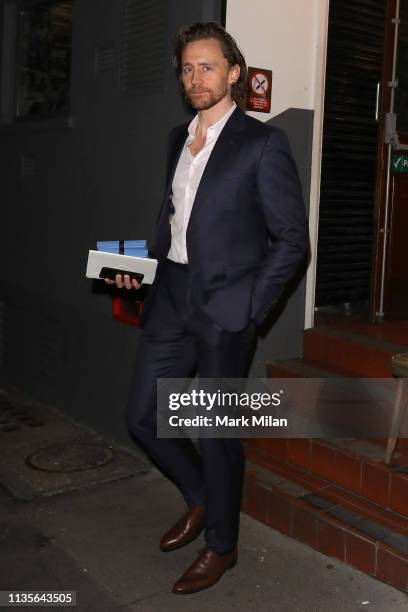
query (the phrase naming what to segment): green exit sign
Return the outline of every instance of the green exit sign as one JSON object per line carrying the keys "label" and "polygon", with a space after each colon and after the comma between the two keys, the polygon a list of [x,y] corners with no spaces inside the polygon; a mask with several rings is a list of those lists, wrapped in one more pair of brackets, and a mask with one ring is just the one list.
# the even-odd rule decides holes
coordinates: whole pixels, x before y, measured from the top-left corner
{"label": "green exit sign", "polygon": [[392,168],[394,172],[404,173],[408,173],[408,155],[397,154],[393,154],[392,163]]}

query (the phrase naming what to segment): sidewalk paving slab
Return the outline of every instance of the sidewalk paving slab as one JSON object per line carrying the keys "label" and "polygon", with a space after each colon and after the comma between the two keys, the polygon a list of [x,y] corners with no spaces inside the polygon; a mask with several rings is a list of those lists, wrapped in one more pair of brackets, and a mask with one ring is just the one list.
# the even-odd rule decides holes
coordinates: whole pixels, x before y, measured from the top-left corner
{"label": "sidewalk paving slab", "polygon": [[2,589],[49,588],[77,591],[77,607],[73,610],[166,612],[171,610],[199,612],[233,610],[276,612],[349,612],[361,610],[381,612],[400,612],[408,607],[408,597],[403,593],[334,559],[328,557],[242,514],[238,564],[213,587],[193,595],[178,595],[171,593],[172,585],[192,562],[204,544],[203,535],[183,549],[163,554],[157,546],[161,535],[185,510],[185,504],[175,487],[154,469],[129,478],[26,502],[14,501],[5,490],[0,491],[0,541],[4,545],[0,550],[0,581]]}

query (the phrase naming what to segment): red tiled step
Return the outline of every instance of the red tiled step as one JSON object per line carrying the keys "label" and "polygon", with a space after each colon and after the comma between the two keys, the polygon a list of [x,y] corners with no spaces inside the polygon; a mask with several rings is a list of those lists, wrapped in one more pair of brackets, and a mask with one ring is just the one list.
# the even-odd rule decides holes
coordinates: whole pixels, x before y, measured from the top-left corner
{"label": "red tiled step", "polygon": [[385,450],[384,446],[365,440],[338,439],[330,441],[315,439],[258,438],[245,440],[247,455],[252,461],[272,470],[288,470],[298,478],[323,480],[326,484],[340,487],[351,494],[357,495],[371,503],[375,503],[383,510],[395,511],[408,518],[408,448],[402,445],[394,454],[394,463],[391,467],[384,464]]}
{"label": "red tiled step", "polygon": [[[307,472],[323,478],[350,491],[377,503],[386,509],[392,509],[408,517],[408,440],[400,439],[393,456],[393,466],[384,465],[387,440],[322,440],[270,438],[247,440],[247,445],[262,455],[267,462],[269,456],[273,460],[277,458],[286,463],[295,465]],[[316,378],[339,377],[339,374],[299,359],[271,363],[268,368],[268,375],[276,378],[293,377]]]}
{"label": "red tiled step", "polygon": [[325,368],[319,367],[313,364],[306,362],[301,359],[293,359],[289,360],[272,362],[267,365],[267,377],[270,378],[338,378],[339,374]]}
{"label": "red tiled step", "polygon": [[355,318],[342,316],[337,314],[331,314],[318,311],[315,317],[315,327],[324,326],[352,332],[360,335],[372,337],[381,340],[402,344],[408,347],[408,320],[398,320],[389,321],[385,320],[375,323],[370,322],[364,319]]}
{"label": "red tiled step", "polygon": [[325,554],[334,557],[408,593],[408,519],[390,511],[383,510],[377,505],[366,501],[326,482],[322,479],[312,478],[301,474],[301,470],[288,466],[284,469],[278,463],[272,471],[271,466],[266,469],[247,460],[246,474],[242,504],[242,511],[280,531],[303,542]]}
{"label": "red tiled step", "polygon": [[353,332],[343,329],[338,329],[322,326],[304,331],[304,361],[329,370],[333,370],[340,374],[351,376],[370,377],[392,377],[391,360],[392,355],[408,351],[407,346],[378,338]]}

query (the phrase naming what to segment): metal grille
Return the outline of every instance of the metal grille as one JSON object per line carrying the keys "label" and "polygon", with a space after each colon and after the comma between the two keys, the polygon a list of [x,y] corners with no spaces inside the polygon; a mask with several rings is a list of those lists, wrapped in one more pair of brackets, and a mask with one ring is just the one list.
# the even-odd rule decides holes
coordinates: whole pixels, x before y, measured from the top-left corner
{"label": "metal grille", "polygon": [[369,299],[372,253],[374,204],[377,156],[378,125],[375,119],[376,89],[381,77],[384,41],[385,19],[385,3],[381,0],[331,0],[330,5],[323,147],[317,264],[316,307]]}
{"label": "metal grille", "polygon": [[116,51],[113,45],[109,43],[105,44],[97,47],[95,51],[95,74],[99,74],[101,73],[110,71],[114,69],[116,57]]}
{"label": "metal grille", "polygon": [[168,38],[168,17],[169,3],[165,0],[125,0],[124,5],[122,50],[121,57],[121,89],[126,92],[133,92],[146,95],[164,89]]}
{"label": "metal grille", "polygon": [[22,160],[21,169],[22,177],[24,178],[28,176],[34,176],[36,173],[36,161],[34,155],[27,154],[23,154],[22,156]]}

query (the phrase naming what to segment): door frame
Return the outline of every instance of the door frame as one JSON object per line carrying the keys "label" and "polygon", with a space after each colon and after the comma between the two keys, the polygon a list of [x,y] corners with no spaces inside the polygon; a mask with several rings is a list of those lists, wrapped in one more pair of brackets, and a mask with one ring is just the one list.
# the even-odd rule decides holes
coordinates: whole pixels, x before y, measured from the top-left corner
{"label": "door frame", "polygon": [[310,257],[306,277],[305,311],[304,328],[308,329],[314,327],[317,253],[319,217],[322,152],[326,71],[329,18],[329,8],[330,0],[326,0],[318,8],[316,22],[316,30],[319,34],[314,61],[315,65],[314,82],[314,113],[310,187],[309,218]]}

